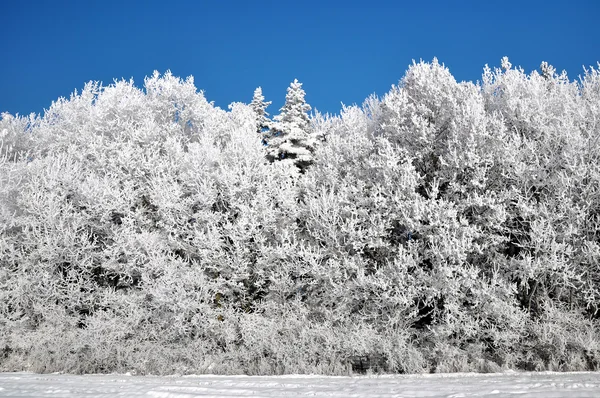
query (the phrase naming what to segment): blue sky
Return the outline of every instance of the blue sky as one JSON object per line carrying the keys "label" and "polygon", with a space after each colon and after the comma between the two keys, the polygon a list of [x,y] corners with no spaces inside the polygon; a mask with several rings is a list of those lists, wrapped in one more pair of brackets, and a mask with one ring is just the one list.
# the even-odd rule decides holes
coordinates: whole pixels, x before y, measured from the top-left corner
{"label": "blue sky", "polygon": [[138,86],[143,86],[143,78],[156,70],[163,72],[169,69],[179,77],[194,76],[196,87],[205,91],[207,99],[224,108],[233,101],[250,102],[255,87],[262,86],[266,99],[274,101],[268,112],[276,115],[283,103],[287,86],[296,78],[303,83],[308,103],[322,112],[338,113],[341,104],[361,103],[371,93],[382,95],[401,78],[413,59],[430,61],[434,56],[446,65],[458,80],[480,80],[483,65],[498,66],[501,56],[508,55],[513,65],[521,65],[528,73],[545,60],[574,78],[583,72],[582,65],[595,65],[600,59],[600,0],[543,1],[512,0],[496,1],[403,1],[359,0],[338,1],[238,0],[157,1],[97,0],[51,1],[5,0],[0,7],[0,41],[3,56],[0,62],[0,111],[23,114],[42,112],[58,97],[66,96],[92,79],[109,84],[116,78],[133,78]]}

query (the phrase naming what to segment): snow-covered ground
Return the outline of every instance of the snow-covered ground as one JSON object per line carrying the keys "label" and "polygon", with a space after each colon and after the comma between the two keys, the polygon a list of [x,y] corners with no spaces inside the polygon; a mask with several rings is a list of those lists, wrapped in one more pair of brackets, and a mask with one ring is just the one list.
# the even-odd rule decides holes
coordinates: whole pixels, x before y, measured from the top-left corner
{"label": "snow-covered ground", "polygon": [[490,396],[499,397],[509,396],[546,398],[559,397],[600,397],[600,373],[587,372],[577,373],[543,373],[464,374],[352,377],[290,376],[259,377],[239,376],[169,376],[165,377],[114,375],[86,375],[80,376],[60,374],[0,373],[0,397],[82,397],[164,397],[175,398],[198,397],[321,397],[472,397]]}

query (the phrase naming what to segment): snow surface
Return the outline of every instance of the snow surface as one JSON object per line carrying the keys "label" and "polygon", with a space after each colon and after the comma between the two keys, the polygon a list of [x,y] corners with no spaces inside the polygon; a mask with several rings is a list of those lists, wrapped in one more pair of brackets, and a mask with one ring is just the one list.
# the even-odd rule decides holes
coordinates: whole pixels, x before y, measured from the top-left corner
{"label": "snow surface", "polygon": [[438,397],[480,397],[484,396],[503,397],[507,396],[551,398],[556,397],[600,397],[600,372],[564,373],[512,373],[499,374],[452,374],[346,377],[300,376],[173,376],[83,375],[15,373],[0,373],[0,397],[114,397],[118,396],[127,397],[186,398],[195,397],[306,397]]}

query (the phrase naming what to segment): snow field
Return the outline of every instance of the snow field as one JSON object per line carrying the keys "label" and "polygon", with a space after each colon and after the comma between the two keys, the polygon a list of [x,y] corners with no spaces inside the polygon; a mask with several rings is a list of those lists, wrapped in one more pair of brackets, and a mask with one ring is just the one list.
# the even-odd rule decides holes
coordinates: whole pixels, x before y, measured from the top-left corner
{"label": "snow field", "polygon": [[541,373],[467,374],[444,374],[344,377],[302,376],[297,375],[279,376],[172,376],[86,375],[11,373],[0,373],[0,397],[62,397],[66,398],[117,397],[152,397],[156,398],[227,397],[335,397],[345,398],[360,397],[482,397],[486,396],[501,397],[508,396],[549,398],[568,397],[600,397],[600,373],[589,372],[573,373],[560,373],[545,372]]}

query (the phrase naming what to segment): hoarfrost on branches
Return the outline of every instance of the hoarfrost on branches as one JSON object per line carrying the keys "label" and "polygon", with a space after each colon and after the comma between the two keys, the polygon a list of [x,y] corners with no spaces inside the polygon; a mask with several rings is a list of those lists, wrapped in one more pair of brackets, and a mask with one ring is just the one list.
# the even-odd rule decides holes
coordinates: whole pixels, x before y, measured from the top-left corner
{"label": "hoarfrost on branches", "polygon": [[232,103],[227,111],[214,107],[189,79],[154,72],[139,89],[132,81],[116,81],[108,87],[91,81],[81,91],[55,101],[44,115],[14,116],[3,113],[0,122],[0,369],[92,373],[136,371],[143,374],[190,373],[245,373],[249,374],[498,371],[504,369],[547,370],[596,370],[600,365],[600,270],[600,140],[600,72],[592,66],[577,83],[545,62],[529,75],[503,58],[499,67],[484,67],[481,83],[458,82],[441,62],[414,62],[397,85],[381,98],[369,97],[362,106],[344,106],[339,115],[310,114],[302,85],[296,80],[289,86],[282,112],[269,121],[263,92],[258,88],[251,104]]}

